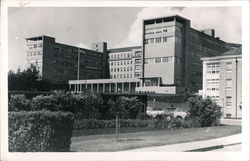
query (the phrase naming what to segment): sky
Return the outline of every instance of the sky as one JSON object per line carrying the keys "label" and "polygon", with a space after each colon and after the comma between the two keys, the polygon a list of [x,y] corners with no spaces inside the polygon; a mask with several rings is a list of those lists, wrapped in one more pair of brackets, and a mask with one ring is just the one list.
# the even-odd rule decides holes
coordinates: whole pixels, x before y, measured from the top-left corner
{"label": "sky", "polygon": [[19,68],[24,69],[26,68],[25,57],[25,38],[44,35],[55,37],[57,42],[85,48],[90,48],[92,42],[101,42],[103,41],[108,43],[108,48],[112,48],[142,45],[142,20],[151,18],[168,16],[177,14],[190,20],[191,22],[191,27],[199,30],[211,28],[215,29],[215,36],[218,37],[227,42],[237,43],[241,43],[241,7],[159,7],[155,8],[129,7],[72,7],[74,8],[62,7],[10,7],[8,10],[8,64],[9,70],[13,70],[15,71]]}

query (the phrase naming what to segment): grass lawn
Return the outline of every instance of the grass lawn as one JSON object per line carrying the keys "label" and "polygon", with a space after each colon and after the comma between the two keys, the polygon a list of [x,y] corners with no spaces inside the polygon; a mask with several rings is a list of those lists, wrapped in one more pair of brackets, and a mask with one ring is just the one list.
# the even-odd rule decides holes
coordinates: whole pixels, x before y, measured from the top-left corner
{"label": "grass lawn", "polygon": [[241,133],[241,126],[231,125],[226,125],[224,126],[211,127],[203,128],[194,128],[175,130],[167,130],[151,129],[151,131],[147,131],[147,129],[143,128],[140,131],[140,128],[127,128],[122,130],[119,136],[119,140],[117,143],[115,137],[115,132],[114,134],[115,129],[95,129],[94,131],[100,134],[92,135],[93,131],[88,134],[87,130],[85,136],[72,137],[71,151],[88,152],[109,152],[126,150],[140,148],[156,146],[165,145],[195,141],[205,140],[210,139],[217,138],[234,134]]}

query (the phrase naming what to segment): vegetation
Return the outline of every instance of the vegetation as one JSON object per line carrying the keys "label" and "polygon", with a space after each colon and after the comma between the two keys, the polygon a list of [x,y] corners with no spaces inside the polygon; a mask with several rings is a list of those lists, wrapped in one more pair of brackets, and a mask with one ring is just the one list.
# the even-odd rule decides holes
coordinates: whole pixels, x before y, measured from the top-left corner
{"label": "vegetation", "polygon": [[51,88],[51,83],[47,80],[43,79],[39,74],[39,72],[36,65],[31,64],[31,65],[29,68],[22,71],[19,68],[16,73],[13,71],[9,71],[8,76],[8,90],[27,91],[49,91]]}
{"label": "vegetation", "polygon": [[104,100],[99,94],[88,93],[82,94],[76,94],[62,93],[58,93],[52,94],[46,96],[40,95],[36,96],[31,99],[27,99],[24,95],[11,95],[9,103],[9,111],[38,111],[42,110],[71,112],[75,114],[75,120],[88,119],[105,119],[109,120],[111,119],[115,119],[116,113],[119,113],[119,117],[123,119],[135,119],[139,112],[139,108],[144,105],[135,97],[130,98],[122,96],[117,98],[116,100],[108,99],[107,104]]}
{"label": "vegetation", "polygon": [[70,149],[71,140],[73,127],[73,114],[71,113],[58,112],[40,111],[29,112],[25,111],[19,112],[9,112],[9,151],[12,152],[56,152],[69,151]]}
{"label": "vegetation", "polygon": [[211,126],[218,125],[221,114],[222,116],[221,107],[219,106],[209,98],[204,99],[200,96],[195,96],[197,97],[190,97],[188,100],[189,107],[188,114],[188,118],[193,120],[197,120],[200,123],[201,127],[206,127]]}

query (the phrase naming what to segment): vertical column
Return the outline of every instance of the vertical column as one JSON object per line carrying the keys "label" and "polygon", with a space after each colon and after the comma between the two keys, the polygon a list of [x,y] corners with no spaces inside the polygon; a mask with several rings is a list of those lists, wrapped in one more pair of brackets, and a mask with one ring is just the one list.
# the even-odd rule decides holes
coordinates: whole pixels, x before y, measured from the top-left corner
{"label": "vertical column", "polygon": [[79,87],[77,82],[76,87],[76,91],[78,94]]}
{"label": "vertical column", "polygon": [[124,92],[124,82],[122,82],[122,90],[121,90],[123,94]]}
{"label": "vertical column", "polygon": [[86,81],[85,84],[85,88],[87,92],[87,85],[88,85]]}
{"label": "vertical column", "polygon": [[97,83],[97,93],[99,93],[99,83]]}
{"label": "vertical column", "polygon": [[112,84],[110,82],[109,84],[109,93],[111,93],[111,88]]}
{"label": "vertical column", "polygon": [[69,84],[69,93],[71,90],[71,84]]}
{"label": "vertical column", "polygon": [[160,77],[158,77],[158,88],[160,85]]}
{"label": "vertical column", "polygon": [[91,92],[93,92],[93,82],[91,85]]}
{"label": "vertical column", "polygon": [[131,93],[131,82],[129,82],[129,93]]}
{"label": "vertical column", "polygon": [[82,84],[78,84],[80,85],[80,92],[82,92]]}
{"label": "vertical column", "polygon": [[117,93],[117,89],[118,83],[115,83],[115,93]]}
{"label": "vertical column", "polygon": [[103,83],[103,93],[105,93],[105,83]]}

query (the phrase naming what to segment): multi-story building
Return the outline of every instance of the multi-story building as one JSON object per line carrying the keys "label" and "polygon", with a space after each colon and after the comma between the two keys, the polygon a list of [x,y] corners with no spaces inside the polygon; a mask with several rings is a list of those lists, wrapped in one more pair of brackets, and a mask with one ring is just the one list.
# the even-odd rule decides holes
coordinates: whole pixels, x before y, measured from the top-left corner
{"label": "multi-story building", "polygon": [[136,46],[134,47],[118,48],[114,49],[110,49],[108,50],[109,60],[108,58],[109,68],[110,78],[114,79],[125,78],[138,78],[142,76],[142,55],[141,46]]}
{"label": "multi-story building", "polygon": [[203,61],[203,83],[202,94],[205,99],[208,95],[212,99],[218,104],[223,107],[223,117],[228,118],[241,118],[242,106],[242,55],[241,48],[231,50],[222,54],[223,55],[212,57],[205,57],[200,59]]}
{"label": "multi-story building", "polygon": [[[214,29],[208,29],[199,31],[190,27],[190,20],[184,18],[175,14],[174,16],[164,17],[145,20],[143,22],[142,48],[136,48],[131,47],[127,48],[113,49],[109,49],[109,69],[111,78],[115,79],[119,79],[119,82],[124,81],[129,78],[133,78],[132,82],[136,83],[135,90],[131,91],[152,93],[175,94],[180,94],[186,91],[191,91],[198,92],[198,90],[202,88],[202,62],[200,58],[205,57],[219,56],[220,54],[240,46],[241,45],[224,42],[217,37],[216,38]],[[131,63],[132,56],[123,57],[130,53],[136,56],[136,52],[138,52],[138,60]],[[71,85],[84,83],[85,82],[71,81]],[[141,51],[142,55],[141,59],[142,63],[140,68],[139,51]],[[85,84],[92,84],[96,81],[89,81]],[[104,80],[108,83],[110,80]],[[137,62],[139,66],[135,66]],[[116,83],[113,79],[112,83]],[[125,61],[122,59],[128,59]]]}
{"label": "multi-story building", "polygon": [[49,80],[52,84],[57,85],[62,85],[67,84],[69,80],[86,79],[99,79],[107,77],[107,44],[103,42],[101,43],[93,43],[91,47],[95,50],[90,50],[73,46],[63,44],[55,42],[55,38],[46,36],[39,36],[37,37],[27,38],[26,41],[27,42],[26,59],[28,65],[32,63],[37,65],[38,69],[40,73],[43,78]]}
{"label": "multi-story building", "polygon": [[165,93],[174,94],[182,92],[185,90],[197,91],[202,88],[202,63],[200,58],[205,56],[209,57],[219,55],[224,52],[229,50],[234,44],[229,44],[221,40],[217,37],[215,37],[215,31],[211,29],[199,31],[190,27],[190,20],[184,18],[177,15],[173,16],[144,20],[143,23],[143,46],[142,44],[143,59],[142,86],[137,88],[137,91],[153,91],[157,93]]}

